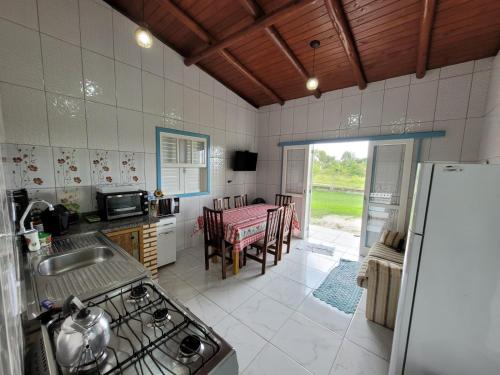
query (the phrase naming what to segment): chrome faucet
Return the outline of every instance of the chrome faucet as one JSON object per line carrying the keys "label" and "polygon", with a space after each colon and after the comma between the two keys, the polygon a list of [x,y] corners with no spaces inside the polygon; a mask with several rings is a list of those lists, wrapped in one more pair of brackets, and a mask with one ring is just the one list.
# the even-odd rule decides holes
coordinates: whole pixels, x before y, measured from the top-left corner
{"label": "chrome faucet", "polygon": [[31,210],[34,204],[39,203],[43,203],[47,205],[49,210],[50,211],[54,211],[54,208],[52,204],[44,200],[37,200],[29,203],[20,220],[20,229],[18,233],[20,235],[27,233],[27,231],[24,225],[25,220],[27,216]]}

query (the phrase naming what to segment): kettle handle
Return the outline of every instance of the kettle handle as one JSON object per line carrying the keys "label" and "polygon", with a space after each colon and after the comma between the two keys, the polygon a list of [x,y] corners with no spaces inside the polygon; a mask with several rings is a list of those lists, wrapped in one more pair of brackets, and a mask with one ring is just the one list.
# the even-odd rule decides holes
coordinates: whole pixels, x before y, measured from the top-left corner
{"label": "kettle handle", "polygon": [[74,306],[77,310],[81,310],[85,308],[85,307],[81,301],[76,297],[73,295],[71,295],[64,301],[62,309],[64,315],[70,315],[72,312]]}

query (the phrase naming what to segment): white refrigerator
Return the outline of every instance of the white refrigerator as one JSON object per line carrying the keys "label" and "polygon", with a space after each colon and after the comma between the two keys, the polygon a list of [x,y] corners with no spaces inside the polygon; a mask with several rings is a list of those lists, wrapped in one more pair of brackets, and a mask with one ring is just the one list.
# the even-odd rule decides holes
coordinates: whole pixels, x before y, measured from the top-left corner
{"label": "white refrigerator", "polygon": [[500,374],[500,165],[424,163],[419,165],[409,228],[409,232],[389,373],[393,375],[434,375],[443,374],[464,375],[479,374],[483,375]]}

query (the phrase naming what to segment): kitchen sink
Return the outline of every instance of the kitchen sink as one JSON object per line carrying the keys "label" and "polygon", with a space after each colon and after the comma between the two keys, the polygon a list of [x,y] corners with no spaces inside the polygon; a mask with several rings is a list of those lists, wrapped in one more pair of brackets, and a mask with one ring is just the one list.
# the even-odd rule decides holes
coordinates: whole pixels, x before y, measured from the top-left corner
{"label": "kitchen sink", "polygon": [[130,256],[127,252],[111,241],[104,234],[97,232],[88,232],[54,239],[51,247],[37,253],[28,253],[29,277],[27,296],[28,300],[27,305],[30,318],[34,318],[47,309],[44,304],[48,303],[62,305],[69,295],[73,295],[82,300],[88,299],[117,288],[125,284],[148,277],[149,273],[138,261]]}
{"label": "kitchen sink", "polygon": [[112,249],[106,246],[96,246],[68,253],[51,256],[41,261],[38,265],[38,273],[43,276],[53,276],[74,270],[110,260],[115,255]]}

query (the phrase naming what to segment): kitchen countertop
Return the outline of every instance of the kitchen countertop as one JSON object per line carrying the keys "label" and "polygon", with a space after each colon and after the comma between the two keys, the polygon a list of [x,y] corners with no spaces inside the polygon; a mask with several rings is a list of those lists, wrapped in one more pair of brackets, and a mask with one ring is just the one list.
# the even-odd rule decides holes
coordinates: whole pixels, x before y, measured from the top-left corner
{"label": "kitchen countertop", "polygon": [[[83,300],[90,298],[107,290],[116,288],[123,284],[136,280],[150,277],[149,271],[140,263],[119,246],[107,238],[102,232],[94,231],[81,234],[73,234],[55,238],[53,244],[61,243],[51,249],[26,254],[24,258],[24,291],[26,311],[28,319],[33,319],[46,310],[46,306],[42,306],[41,302],[46,300],[61,306],[65,299],[72,294]],[[43,261],[47,261],[54,256],[70,257],[76,261],[82,261],[77,254],[94,249],[105,249],[113,255],[108,256],[105,261],[98,261],[71,269],[67,269],[60,273],[46,274],[40,273],[39,266]]]}
{"label": "kitchen countertop", "polygon": [[[144,215],[110,221],[101,221],[93,223],[89,223],[81,216],[79,222],[71,225],[68,232],[61,236],[54,236],[53,241],[66,241],[64,239],[81,237],[82,235],[99,236],[99,233],[105,234],[110,232],[156,223],[160,220],[145,214]],[[26,252],[21,258],[22,290],[24,306],[29,320],[40,313],[38,299],[35,295],[34,275],[32,273],[32,263],[35,258],[52,254],[51,248],[34,253]],[[117,249],[129,259],[129,261],[134,263],[138,261],[134,259],[116,244],[104,239],[102,241],[107,241],[109,246]],[[18,246],[21,246],[20,238],[18,238]]]}
{"label": "kitchen countertop", "polygon": [[93,223],[88,223],[83,216],[81,217],[78,223],[70,225],[69,230],[64,236],[79,234],[83,233],[94,232],[108,233],[114,231],[145,225],[157,223],[159,219],[146,215],[137,216],[109,221],[101,221]]}

